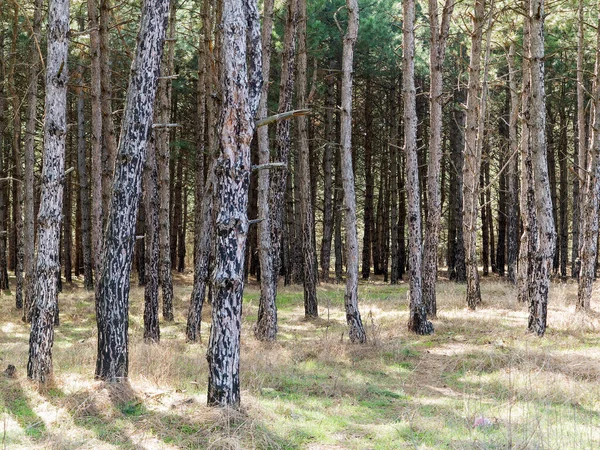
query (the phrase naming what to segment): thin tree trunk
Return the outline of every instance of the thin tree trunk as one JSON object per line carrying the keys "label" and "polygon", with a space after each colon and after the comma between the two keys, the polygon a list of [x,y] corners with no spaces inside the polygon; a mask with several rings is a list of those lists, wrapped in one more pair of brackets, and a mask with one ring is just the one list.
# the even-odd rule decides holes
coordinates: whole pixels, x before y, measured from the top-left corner
{"label": "thin tree trunk", "polygon": [[417,123],[414,57],[415,47],[414,32],[415,22],[415,0],[408,0],[403,3],[403,40],[404,44],[403,61],[403,82],[402,89],[404,101],[404,111],[403,115],[406,163],[406,176],[408,203],[409,251],[409,269],[410,273],[409,288],[409,298],[410,298],[408,327],[410,331],[423,335],[432,334],[434,330],[431,322],[427,320],[427,309],[422,296],[421,213],[419,195],[419,182],[417,144]]}
{"label": "thin tree trunk", "polygon": [[578,291],[578,298],[576,306],[578,310],[589,310],[592,292],[598,244],[598,210],[600,195],[600,67],[600,15],[598,21],[596,63],[592,94],[593,110],[592,136],[589,151],[589,164],[587,168],[587,182],[585,200],[583,207],[582,234],[579,254],[581,261],[581,266]]}
{"label": "thin tree trunk", "polygon": [[342,230],[343,211],[341,205],[343,201],[343,187],[341,169],[341,149],[336,145],[335,157],[336,173],[335,177],[334,200],[334,242],[335,264],[335,273],[336,283],[340,284],[342,282],[343,272],[343,253]]}
{"label": "thin tree trunk", "polygon": [[[7,234],[7,220],[8,192],[7,187],[8,183],[1,183],[0,186],[0,290],[8,290],[9,286],[7,264],[6,254]],[[4,87],[4,83],[0,83],[0,148],[4,149],[4,135],[6,128],[7,121],[5,117],[6,109],[6,93]],[[5,37],[4,30],[0,30],[0,77],[4,80],[6,76],[5,67],[5,51],[4,46]],[[9,158],[3,151],[0,155],[0,178],[7,178],[5,158]]]}
{"label": "thin tree trunk", "polygon": [[[559,157],[559,176],[560,198],[560,217],[559,221],[560,235],[560,274],[562,279],[565,280],[567,276],[568,244],[568,172],[567,168],[568,148],[568,139],[567,128],[568,124],[566,107],[561,107],[559,113],[560,126],[559,145],[560,152]],[[565,91],[565,83],[563,83],[561,94],[562,100],[561,104],[566,106]]]}
{"label": "thin tree trunk", "polygon": [[102,270],[96,292],[96,313],[98,329],[98,348],[95,374],[96,378],[111,382],[125,380],[128,375],[128,319],[130,272],[135,235],[135,225],[141,191],[141,181],[148,137],[152,124],[154,104],[169,10],[169,0],[145,0],[143,7],[135,55],[130,74],[130,80],[121,130],[117,163],[115,167],[114,188],[106,230]]}
{"label": "thin tree trunk", "polygon": [[372,81],[370,77],[366,79],[365,106],[365,131],[364,154],[365,186],[364,215],[364,227],[362,257],[362,279],[369,279],[370,275],[372,250],[372,236],[373,232],[372,228],[374,181],[372,170],[373,142],[374,138],[373,133],[373,103]]}
{"label": "thin tree trunk", "polygon": [[480,78],[483,26],[485,7],[485,0],[475,0],[473,20],[472,41],[469,68],[469,76],[467,102],[463,175],[463,227],[467,281],[467,305],[473,311],[481,300],[477,262],[477,221],[478,199],[478,186],[480,177],[481,155],[481,140],[483,136],[479,135],[479,122],[483,116],[481,109],[482,103],[481,94],[482,90]]}
{"label": "thin tree trunk", "polygon": [[[25,286],[25,305],[32,305],[34,295],[33,288],[35,282],[33,278],[34,270],[34,253],[35,231],[34,224],[35,220],[34,213],[34,177],[35,155],[35,140],[37,117],[37,96],[40,65],[38,48],[41,33],[42,1],[36,0],[34,4],[34,14],[32,30],[33,34],[30,45],[29,58],[30,64],[27,97],[27,117],[25,143],[24,149],[25,157],[24,186],[24,216],[23,239]],[[32,320],[29,316],[27,321]],[[31,310],[27,307],[26,311]]]}
{"label": "thin tree trunk", "polygon": [[346,0],[346,7],[348,15],[348,27],[343,42],[342,73],[341,102],[341,125],[340,138],[341,171],[343,187],[343,202],[345,223],[347,260],[346,265],[346,288],[344,298],[347,322],[349,326],[349,337],[351,342],[366,343],[366,335],[358,307],[358,240],[356,226],[356,203],[352,157],[351,141],[352,131],[352,76],[353,70],[354,48],[357,39],[359,23],[359,12],[357,0]]}
{"label": "thin tree trunk", "polygon": [[394,79],[394,87],[390,93],[391,104],[390,106],[391,134],[390,139],[391,145],[388,146],[390,161],[390,195],[391,205],[390,209],[391,245],[391,267],[390,284],[398,284],[399,271],[398,267],[399,263],[398,228],[398,163],[399,123],[396,106],[397,99]]}
{"label": "thin tree trunk", "polygon": [[442,11],[441,24],[438,9],[438,0],[429,0],[430,42],[431,46],[430,55],[430,92],[429,103],[430,109],[429,140],[429,159],[427,167],[427,219],[425,229],[426,238],[424,243],[423,264],[423,301],[430,316],[435,317],[437,313],[436,291],[437,267],[437,257],[439,241],[441,218],[441,197],[440,168],[442,157],[442,117],[443,95],[443,68],[445,57],[446,43],[455,0],[446,0]]}
{"label": "thin tree trunk", "polygon": [[518,152],[519,148],[518,133],[519,100],[516,81],[516,70],[514,64],[514,44],[511,43],[507,59],[508,67],[508,91],[510,105],[509,124],[509,159],[507,171],[508,187],[508,243],[507,248],[508,278],[511,283],[515,284],[517,280],[518,238],[519,226],[518,169]]}
{"label": "thin tree trunk", "polygon": [[90,56],[91,78],[90,83],[91,105],[91,180],[91,230],[93,266],[96,280],[100,277],[102,268],[103,214],[107,213],[103,210],[102,193],[102,135],[101,80],[100,47],[98,6],[97,0],[88,0],[88,13],[90,36]]}
{"label": "thin tree trunk", "polygon": [[208,391],[208,405],[240,407],[240,378],[239,374],[242,301],[243,287],[243,262],[248,226],[247,209],[250,168],[250,144],[263,81],[259,15],[256,1],[229,0],[223,4],[223,60],[225,65],[223,71],[223,106],[219,128],[220,144],[220,154],[217,162],[215,199],[217,215],[215,225],[216,247],[215,251],[216,259],[211,281],[212,292],[213,318],[207,356],[209,368]]}
{"label": "thin tree trunk", "polygon": [[[298,166],[300,209],[303,275],[305,317],[318,317],[318,302],[316,288],[318,281],[316,246],[314,238],[314,218],[311,197],[310,154],[307,117],[303,115],[298,118],[297,124],[298,128]],[[307,53],[306,30],[307,25],[306,6],[306,0],[298,0],[299,19],[298,24],[298,57],[297,68],[298,74],[297,95],[298,109],[303,109],[307,107]]]}
{"label": "thin tree trunk", "polygon": [[39,383],[51,382],[53,377],[52,352],[55,319],[58,314],[56,272],[60,273],[59,257],[60,251],[60,229],[62,217],[65,153],[67,94],[68,68],[67,64],[69,21],[69,0],[51,0],[49,4],[48,31],[48,45],[46,65],[46,88],[44,134],[44,147],[41,200],[38,218],[37,241],[37,255],[35,263],[35,280],[32,322],[27,370],[27,377]]}
{"label": "thin tree trunk", "polygon": [[[72,283],[72,250],[73,246],[72,225],[72,186],[70,174],[65,176],[63,187],[63,210],[62,233],[63,237],[62,256],[61,263],[66,283]],[[70,144],[66,150],[65,161],[66,166],[71,168],[72,160],[72,132],[69,141]]]}

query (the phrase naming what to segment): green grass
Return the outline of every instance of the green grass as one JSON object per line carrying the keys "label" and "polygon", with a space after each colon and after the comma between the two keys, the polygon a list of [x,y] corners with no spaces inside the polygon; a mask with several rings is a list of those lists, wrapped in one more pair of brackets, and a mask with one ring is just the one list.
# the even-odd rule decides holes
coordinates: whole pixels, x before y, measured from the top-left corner
{"label": "green grass", "polygon": [[[551,293],[549,331],[543,340],[525,333],[526,307],[515,302],[513,288],[499,281],[483,281],[484,306],[474,313],[463,308],[464,286],[441,281],[438,291],[438,319],[434,321],[436,332],[433,336],[414,336],[406,330],[407,312],[406,285],[391,286],[378,282],[362,283],[358,297],[369,342],[363,346],[348,343],[343,306],[343,285],[319,286],[320,318],[308,321],[303,318],[302,290],[299,286],[280,288],[278,300],[280,330],[277,343],[263,345],[255,340],[251,330],[257,315],[259,292],[251,282],[245,291],[242,341],[242,411],[213,410],[205,406],[207,372],[205,355],[209,329],[210,307],[204,309],[201,344],[186,344],[184,335],[190,280],[179,276],[175,291],[175,322],[161,325],[161,345],[143,344],[143,291],[135,285],[131,292],[130,345],[130,384],[113,387],[93,380],[96,336],[93,299],[76,286],[61,295],[62,325],[57,329],[54,350],[56,385],[41,393],[25,379],[28,326],[22,323],[10,296],[1,296],[0,359],[17,367],[17,379],[0,378],[1,406],[8,448],[133,448],[388,449],[600,449],[600,327],[596,313],[584,316],[573,313],[574,285],[555,285]],[[485,417],[490,426],[473,427],[476,418]]]}

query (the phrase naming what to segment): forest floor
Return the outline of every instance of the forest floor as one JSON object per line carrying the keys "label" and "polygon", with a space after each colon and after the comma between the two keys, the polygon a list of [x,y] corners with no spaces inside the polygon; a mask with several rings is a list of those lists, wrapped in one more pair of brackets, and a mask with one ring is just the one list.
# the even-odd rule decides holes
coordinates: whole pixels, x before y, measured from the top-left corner
{"label": "forest floor", "polygon": [[343,308],[343,285],[320,285],[320,319],[304,320],[301,287],[281,288],[279,298],[279,335],[277,343],[265,344],[256,341],[251,330],[257,316],[259,289],[251,282],[245,292],[242,340],[242,408],[240,412],[206,408],[207,363],[205,357],[211,307],[205,307],[201,344],[185,344],[184,333],[191,278],[175,277],[175,322],[162,324],[160,345],[143,344],[143,289],[132,288],[130,327],[130,383],[113,387],[93,380],[96,340],[93,296],[74,283],[61,294],[61,324],[56,331],[54,350],[55,386],[41,393],[26,378],[29,327],[22,323],[12,295],[0,294],[0,365],[16,365],[16,378],[0,377],[0,436],[2,448],[105,449],[405,449],[600,449],[600,319],[598,299],[592,303],[597,310],[589,314],[575,314],[576,284],[552,284],[548,331],[542,339],[526,333],[527,308],[517,303],[514,288],[497,279],[484,279],[482,285],[483,306],[473,313],[464,308],[464,286],[441,281],[438,288],[438,312],[433,336],[416,336],[407,332],[407,284],[392,287],[377,281],[360,285],[360,307],[369,338],[366,346],[348,343]]}

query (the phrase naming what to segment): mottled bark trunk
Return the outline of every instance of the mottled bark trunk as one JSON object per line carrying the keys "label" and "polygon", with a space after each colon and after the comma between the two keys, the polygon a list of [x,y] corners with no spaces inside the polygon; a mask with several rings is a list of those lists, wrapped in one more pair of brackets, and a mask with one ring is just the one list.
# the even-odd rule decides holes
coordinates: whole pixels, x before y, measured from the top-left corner
{"label": "mottled bark trunk", "polygon": [[[326,77],[327,89],[326,93],[325,126],[324,133],[326,142],[324,147],[323,160],[323,226],[320,257],[321,267],[321,280],[328,283],[330,279],[331,246],[332,242],[334,223],[333,182],[335,143],[335,130],[334,113],[336,105],[335,88],[335,79],[333,73]],[[330,68],[333,69],[333,59],[330,63]]]}
{"label": "mottled bark trunk", "polygon": [[[77,102],[77,129],[78,133],[77,146],[77,160],[79,187],[79,201],[81,208],[80,223],[83,265],[84,287],[89,291],[93,289],[92,260],[92,251],[90,190],[87,166],[87,157],[85,133],[84,93],[82,87],[76,88]],[[78,85],[81,85],[83,81],[80,77]]]}
{"label": "mottled bark trunk", "polygon": [[33,34],[30,45],[29,56],[30,66],[28,80],[27,103],[27,116],[24,152],[25,166],[23,181],[24,197],[24,215],[23,238],[25,286],[24,295],[25,305],[31,305],[34,297],[33,287],[35,282],[33,278],[34,270],[34,253],[35,231],[34,224],[35,220],[34,213],[34,177],[35,155],[35,141],[37,118],[37,96],[40,65],[38,47],[41,33],[42,1],[36,0],[34,4],[34,15],[32,27]]}
{"label": "mottled bark trunk", "polygon": [[356,226],[356,202],[352,161],[351,137],[352,133],[352,76],[353,70],[354,48],[357,39],[359,23],[359,13],[357,0],[346,0],[346,8],[348,12],[348,27],[343,42],[341,100],[341,124],[340,139],[341,170],[343,189],[343,201],[346,237],[346,288],[344,298],[347,322],[349,326],[349,337],[351,342],[362,343],[366,342],[366,335],[358,307],[358,240]]}
{"label": "mottled bark trunk", "polygon": [[518,132],[519,108],[519,94],[517,90],[516,75],[516,71],[514,63],[514,44],[511,43],[507,59],[508,67],[508,94],[510,105],[510,110],[508,126],[509,138],[509,159],[507,170],[508,198],[508,223],[507,250],[508,280],[515,285],[517,279],[518,238],[519,226],[518,172],[519,150]]}
{"label": "mottled bark trunk", "polygon": [[430,85],[429,106],[430,110],[429,125],[429,159],[427,167],[427,218],[425,228],[425,237],[423,259],[423,301],[427,309],[428,314],[435,318],[437,313],[436,290],[437,268],[437,258],[441,220],[441,193],[440,170],[442,155],[442,126],[443,82],[442,77],[446,46],[451,16],[453,11],[455,0],[446,0],[442,10],[441,25],[438,8],[438,0],[428,0],[430,28]]}
{"label": "mottled bark trunk", "polygon": [[154,103],[169,9],[169,0],[146,0],[143,6],[135,56],[132,66],[121,131],[117,162],[115,167],[113,193],[104,242],[103,265],[96,292],[96,313],[98,329],[98,349],[95,374],[96,378],[108,381],[121,381],[128,376],[128,320],[130,273],[135,235],[135,225],[141,191],[141,179],[148,137],[152,126]]}
{"label": "mottled bark trunk", "polygon": [[44,146],[41,199],[38,219],[35,273],[34,299],[27,371],[28,378],[40,383],[50,382],[53,376],[52,355],[55,319],[58,313],[56,271],[60,271],[59,260],[60,229],[62,217],[65,155],[65,140],[67,131],[66,116],[68,70],[67,65],[69,21],[69,0],[51,0],[49,4],[48,29],[48,46],[46,64],[46,87],[44,133]]}
{"label": "mottled bark trunk", "polygon": [[215,265],[211,279],[213,311],[211,333],[207,353],[209,368],[208,391],[208,404],[212,406],[229,406],[238,407],[240,403],[240,342],[243,284],[243,261],[248,228],[247,207],[250,170],[250,143],[254,129],[254,122],[262,87],[260,24],[256,1],[232,0],[224,3],[223,10],[223,106],[219,129],[220,152],[216,167],[216,220]]}
{"label": "mottled bark trunk", "polygon": [[88,13],[90,36],[90,74],[91,118],[91,197],[92,201],[91,210],[91,230],[93,266],[95,277],[98,281],[102,268],[103,213],[102,194],[102,138],[101,77],[100,50],[98,0],[88,0]]}
{"label": "mottled bark trunk", "polygon": [[480,175],[481,157],[481,140],[483,136],[479,135],[479,126],[480,116],[483,117],[481,109],[482,104],[481,97],[482,88],[480,78],[483,26],[485,7],[485,0],[475,0],[474,13],[472,17],[473,27],[471,34],[471,50],[469,66],[469,72],[468,91],[467,95],[463,176],[463,228],[467,282],[467,294],[466,298],[469,309],[474,310],[481,299],[477,261],[477,228],[478,188]]}
{"label": "mottled bark trunk", "polygon": [[415,0],[408,0],[403,3],[403,36],[404,48],[402,65],[403,71],[402,89],[404,102],[404,110],[403,114],[406,163],[406,175],[408,207],[409,251],[409,316],[408,327],[410,331],[423,335],[431,334],[434,330],[431,322],[427,320],[427,309],[422,296],[422,259],[421,212],[419,194],[419,182],[417,144],[417,122],[414,56],[415,48],[414,24],[415,18]]}
{"label": "mottled bark trunk", "polygon": [[[531,92],[529,110],[529,123],[532,152],[532,160],[535,188],[535,205],[538,229],[538,237],[535,254],[535,260],[530,291],[533,290],[530,300],[530,315],[528,325],[528,329],[541,337],[545,333],[546,327],[547,305],[552,261],[555,249],[556,236],[552,213],[552,205],[547,161],[546,128],[545,124],[546,116],[544,81],[544,0],[531,0],[528,13],[530,32],[530,46],[528,54],[530,63],[531,83]],[[594,263],[592,259],[592,273]]]}
{"label": "mottled bark trunk", "polygon": [[[298,130],[298,160],[297,175],[299,179],[299,186],[302,256],[305,318],[318,317],[318,302],[316,288],[318,281],[316,246],[314,238],[314,219],[311,195],[310,154],[308,130],[308,118],[303,115],[298,118],[297,124]],[[307,25],[306,6],[306,0],[298,0],[298,9],[299,13],[298,28],[297,95],[298,109],[303,109],[307,107],[307,50],[306,29]]]}
{"label": "mottled bark trunk", "polygon": [[593,80],[592,100],[593,104],[592,136],[588,152],[589,162],[587,169],[587,182],[585,199],[583,203],[582,230],[581,242],[579,252],[581,263],[578,292],[578,298],[576,306],[578,310],[589,310],[595,269],[598,244],[598,211],[600,196],[600,15],[598,22],[595,74]]}
{"label": "mottled bark trunk", "polygon": [[[169,163],[170,157],[170,140],[169,129],[164,127],[155,129],[156,157],[158,184],[158,192],[159,202],[158,206],[159,246],[159,279],[162,295],[163,320],[168,321],[173,321],[173,295],[171,250],[169,213],[170,203],[169,191],[170,171]],[[171,100],[172,84],[169,78],[161,78],[158,84],[155,120],[163,124],[169,123],[171,119]],[[173,75],[174,67],[174,44],[175,8],[172,0],[168,34],[170,39],[167,43],[162,63],[163,75],[168,76]]]}

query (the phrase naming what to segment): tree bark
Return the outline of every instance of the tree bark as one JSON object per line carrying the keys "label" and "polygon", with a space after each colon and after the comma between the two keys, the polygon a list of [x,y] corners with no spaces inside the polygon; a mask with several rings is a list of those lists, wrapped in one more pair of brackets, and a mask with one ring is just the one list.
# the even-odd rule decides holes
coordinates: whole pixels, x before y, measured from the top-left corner
{"label": "tree bark", "polygon": [[346,250],[347,254],[346,267],[346,288],[344,298],[347,322],[349,326],[349,338],[352,343],[366,343],[366,335],[358,307],[358,240],[356,226],[356,201],[352,160],[351,138],[352,134],[352,81],[354,49],[358,34],[359,22],[359,12],[357,0],[346,0],[346,7],[348,14],[348,27],[343,42],[342,73],[341,102],[341,125],[340,138],[341,170],[343,189],[343,202],[346,236]]}
{"label": "tree bark", "polygon": [[443,68],[445,57],[446,43],[455,0],[446,0],[442,11],[441,24],[438,9],[438,0],[429,0],[430,42],[430,90],[429,103],[430,109],[429,140],[429,159],[427,167],[427,217],[425,231],[426,238],[424,243],[423,264],[423,301],[430,316],[435,317],[437,313],[436,289],[437,269],[437,257],[439,241],[441,218],[441,194],[440,171],[442,156],[442,117],[443,95]]}
{"label": "tree bark", "polygon": [[152,125],[153,111],[169,9],[169,0],[145,0],[143,7],[138,42],[132,67],[123,120],[114,180],[113,192],[105,237],[103,264],[96,293],[96,311],[98,330],[98,349],[95,374],[96,378],[112,382],[125,380],[128,374],[128,318],[130,273],[135,235],[135,226],[141,189],[141,181],[148,136]]}
{"label": "tree bark", "polygon": [[484,137],[479,134],[479,126],[480,116],[483,116],[481,109],[482,104],[481,95],[481,58],[484,14],[485,10],[485,0],[475,0],[474,14],[472,18],[473,22],[473,29],[471,33],[471,50],[469,66],[469,74],[467,102],[463,175],[463,231],[465,247],[465,256],[467,280],[467,306],[473,311],[481,300],[477,262],[477,221],[478,199],[478,186],[480,177],[481,161],[481,141]]}
{"label": "tree bark", "polygon": [[[318,317],[318,302],[316,288],[318,281],[316,246],[314,238],[314,222],[313,207],[311,197],[310,154],[307,117],[301,114],[297,119],[298,133],[298,169],[299,185],[301,233],[303,269],[303,278],[305,317],[310,318]],[[307,25],[306,6],[306,0],[298,0],[299,18],[298,23],[297,102],[298,109],[307,109],[307,52],[306,29]]]}
{"label": "tree bark", "polygon": [[509,157],[507,177],[508,191],[508,224],[507,249],[508,279],[511,283],[515,284],[517,279],[518,238],[519,226],[518,179],[518,157],[519,143],[518,138],[519,100],[516,81],[516,70],[514,64],[514,44],[510,44],[509,50],[507,58],[508,68],[508,93],[510,101],[509,130]]}
{"label": "tree bark", "polygon": [[50,382],[53,376],[52,357],[55,318],[58,313],[56,271],[60,272],[59,258],[60,250],[60,229],[62,218],[65,153],[67,92],[68,70],[67,64],[69,21],[69,0],[50,0],[48,11],[48,45],[46,65],[46,84],[42,186],[40,208],[38,216],[37,245],[35,268],[35,300],[33,307],[27,374],[28,378],[40,383]]}
{"label": "tree bark", "polygon": [[260,98],[263,79],[261,59],[260,21],[256,1],[231,0],[223,3],[223,106],[219,129],[220,154],[216,166],[216,179],[215,264],[211,280],[211,294],[213,308],[211,333],[207,353],[209,369],[208,390],[208,406],[240,406],[240,379],[239,375],[241,318],[242,308],[244,254],[248,228],[247,207],[250,170],[250,143],[255,125],[254,121]]}
{"label": "tree bark", "polygon": [[409,269],[410,273],[409,288],[409,317],[408,326],[409,330],[421,335],[432,334],[434,330],[431,322],[427,320],[427,309],[422,296],[422,269],[421,212],[419,194],[419,183],[417,145],[417,123],[414,57],[415,47],[414,35],[415,19],[415,0],[408,0],[403,3],[403,74],[402,87],[404,102],[404,114],[403,112],[406,164],[406,174],[408,205],[409,251]]}
{"label": "tree bark", "polygon": [[578,291],[577,310],[589,311],[591,298],[598,244],[598,210],[600,195],[600,15],[598,21],[596,62],[592,93],[593,111],[592,136],[589,151],[589,164],[587,168],[587,182],[585,200],[583,207],[582,233],[579,254],[581,262]]}
{"label": "tree bark", "polygon": [[[555,249],[556,236],[552,213],[552,205],[547,161],[546,128],[545,124],[546,116],[544,81],[544,38],[543,34],[544,18],[544,0],[531,0],[528,15],[530,31],[530,45],[528,54],[530,63],[531,91],[529,110],[529,128],[532,151],[532,161],[535,189],[535,205],[538,230],[538,236],[535,251],[535,260],[530,287],[530,315],[527,329],[542,337],[545,332],[546,326],[547,307],[551,268]],[[594,263],[592,259],[592,273]]]}
{"label": "tree bark", "polygon": [[399,276],[399,251],[398,238],[399,234],[398,225],[398,162],[399,126],[399,121],[397,117],[397,110],[396,105],[397,99],[394,79],[394,87],[391,91],[390,96],[391,102],[390,109],[391,131],[390,139],[391,145],[388,146],[390,161],[390,195],[391,205],[390,209],[391,247],[391,265],[390,284],[397,284]]}
{"label": "tree bark", "polygon": [[[8,196],[7,183],[1,183],[0,186],[0,290],[4,291],[9,289],[8,273],[6,253],[7,237],[7,226]],[[5,117],[6,109],[6,93],[4,87],[4,83],[0,83],[0,147],[4,149],[4,135],[6,128],[7,121]],[[3,29],[0,33],[0,76],[4,79],[6,75],[5,60],[5,35]],[[8,161],[8,155],[3,152],[0,156],[0,178],[6,178],[7,174],[5,157]]]}
{"label": "tree bark", "polygon": [[373,142],[374,138],[373,133],[373,103],[372,81],[370,77],[366,79],[365,106],[364,112],[365,118],[364,164],[365,179],[364,222],[364,227],[362,257],[362,279],[369,279],[371,267],[372,245],[372,227],[374,184],[374,179],[372,171]]}

